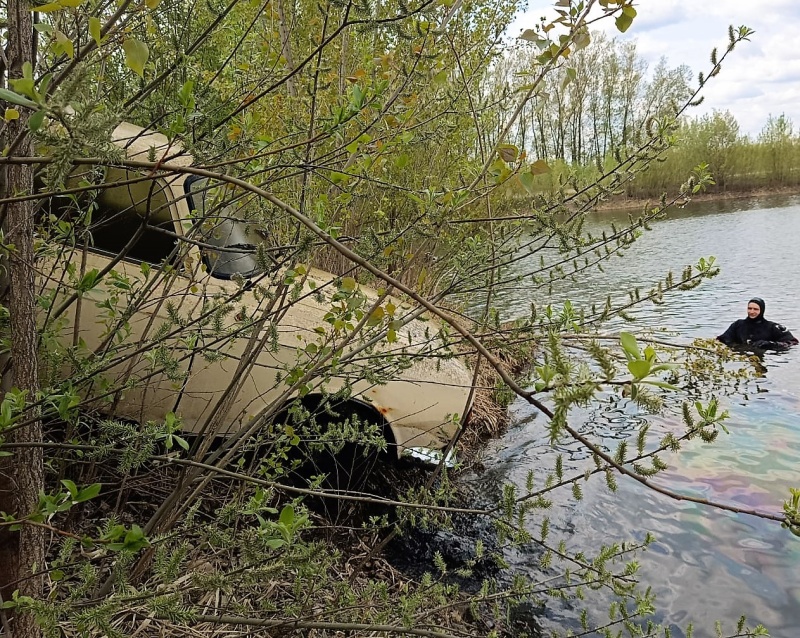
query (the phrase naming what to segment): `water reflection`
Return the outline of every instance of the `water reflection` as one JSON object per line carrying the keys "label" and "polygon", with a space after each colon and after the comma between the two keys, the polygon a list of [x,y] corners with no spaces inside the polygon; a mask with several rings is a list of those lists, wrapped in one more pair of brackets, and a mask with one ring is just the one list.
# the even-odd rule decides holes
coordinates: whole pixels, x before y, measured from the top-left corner
{"label": "water reflection", "polygon": [[[660,619],[673,626],[675,636],[683,636],[677,625],[695,622],[695,637],[714,636],[713,620],[724,620],[729,628],[745,612],[750,624],[765,623],[774,637],[794,638],[800,626],[800,540],[773,523],[676,501],[650,491],[631,480],[620,479],[618,494],[611,494],[599,476],[586,483],[583,503],[575,505],[566,488],[552,511],[552,530],[560,530],[573,551],[597,545],[602,539],[640,539],[651,530],[659,539],[642,558],[642,579],[656,586]],[[800,278],[800,260],[795,259],[796,237],[800,236],[800,197],[774,199],[752,199],[691,206],[658,223],[635,244],[635,258],[610,261],[604,273],[594,272],[554,290],[552,298],[523,286],[504,294],[500,305],[508,318],[527,315],[531,302],[541,304],[569,299],[587,306],[632,285],[649,286],[669,270],[677,271],[702,256],[715,255],[723,272],[715,279],[660,306],[641,308],[634,329],[664,327],[687,342],[696,337],[714,337],[743,314],[746,300],[755,295],[766,299],[766,316],[800,332],[800,307],[793,286]],[[680,456],[666,456],[670,469],[657,480],[677,492],[774,512],[779,511],[790,486],[800,487],[800,395],[800,347],[784,353],[765,353],[761,359],[763,377],[752,395],[727,399],[729,433],[710,445],[694,440]],[[521,403],[511,406],[516,425],[493,447],[485,475],[471,480],[489,486],[508,480],[523,486],[530,470],[541,485],[557,454],[563,454],[565,475],[580,474],[592,462],[587,452],[572,442],[550,446],[543,418],[534,416],[531,406]],[[612,453],[621,440],[631,439],[645,420],[655,432],[683,432],[680,417],[642,414],[633,404],[603,395],[593,407],[573,415],[570,421]],[[596,232],[611,221],[623,223],[628,214],[603,213],[588,220]],[[550,611],[554,627],[578,627],[569,610]],[[537,571],[531,556],[514,557],[516,569]],[[516,266],[523,273],[529,265],[522,261]],[[594,618],[602,624],[602,607]]]}

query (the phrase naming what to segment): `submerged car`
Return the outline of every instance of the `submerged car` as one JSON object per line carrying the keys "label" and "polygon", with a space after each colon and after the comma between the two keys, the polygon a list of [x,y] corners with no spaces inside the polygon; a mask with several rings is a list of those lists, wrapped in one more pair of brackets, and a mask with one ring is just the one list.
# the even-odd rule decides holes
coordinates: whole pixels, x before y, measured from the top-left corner
{"label": "submerged car", "polygon": [[[336,422],[339,431],[354,441],[367,425],[386,438],[392,455],[437,463],[470,407],[471,372],[463,360],[452,351],[441,323],[387,293],[292,261],[263,239],[264,228],[241,218],[243,195],[222,182],[183,172],[135,168],[135,161],[162,160],[171,167],[190,167],[193,160],[161,135],[124,122],[115,129],[112,142],[124,151],[125,160],[103,170],[101,177],[71,177],[68,187],[94,196],[67,194],[52,198],[48,211],[53,229],[69,223],[61,243],[50,241],[44,292],[50,297],[48,314],[63,352],[59,363],[72,380],[89,379],[91,401],[106,413],[142,423],[175,415],[183,431],[194,434],[233,437],[268,432],[261,438],[280,437],[289,440],[312,436],[297,427],[316,413],[317,435]],[[77,227],[87,231],[75,240]]]}

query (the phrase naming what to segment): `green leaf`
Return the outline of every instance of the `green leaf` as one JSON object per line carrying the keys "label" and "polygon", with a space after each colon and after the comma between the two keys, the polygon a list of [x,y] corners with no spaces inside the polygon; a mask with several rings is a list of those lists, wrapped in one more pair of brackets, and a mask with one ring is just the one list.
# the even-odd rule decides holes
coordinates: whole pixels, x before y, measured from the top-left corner
{"label": "green leaf", "polygon": [[41,77],[39,84],[39,93],[42,95],[46,95],[49,87],[49,85],[53,78],[53,73],[48,73]]}
{"label": "green leaf", "polygon": [[402,169],[409,164],[410,159],[408,154],[402,153],[395,157],[394,162],[395,166],[399,169]]}
{"label": "green leaf", "polygon": [[580,50],[587,47],[591,42],[591,37],[587,30],[576,34],[573,39],[574,46],[576,51]]}
{"label": "green leaf", "polygon": [[74,46],[72,42],[64,33],[60,31],[56,31],[56,41],[62,51],[70,58],[74,58]]}
{"label": "green leaf", "polygon": [[447,83],[449,80],[449,74],[445,69],[436,74],[433,78],[433,83],[437,85],[441,85]]}
{"label": "green leaf", "polygon": [[620,32],[625,33],[631,25],[633,21],[633,16],[623,12],[616,18],[615,23],[617,28]]}
{"label": "green leaf", "polygon": [[77,486],[72,480],[65,479],[60,482],[66,487],[70,494],[73,499],[78,495],[78,490]]}
{"label": "green leaf", "polygon": [[505,173],[509,173],[506,163],[503,159],[499,157],[493,161],[489,168],[490,173],[495,177],[500,177]]}
{"label": "green leaf", "polygon": [[641,379],[638,383],[646,384],[666,389],[673,391],[680,391],[680,388],[674,385],[661,381],[651,380],[645,379]]}
{"label": "green leaf", "polygon": [[39,97],[36,91],[34,80],[31,78],[24,77],[17,79],[10,79],[9,83],[16,93],[26,96],[31,99],[38,102]]}
{"label": "green leaf", "polygon": [[539,36],[535,30],[531,29],[527,29],[518,37],[521,39],[539,45],[548,42]]}
{"label": "green leaf", "polygon": [[534,179],[533,175],[529,172],[525,172],[520,174],[519,175],[519,179],[522,185],[529,194],[535,194]]}
{"label": "green leaf", "polygon": [[282,510],[279,517],[279,522],[287,527],[291,527],[294,522],[295,518],[295,514],[292,505],[286,505]]}
{"label": "green leaf", "polygon": [[369,316],[367,324],[370,326],[374,326],[380,324],[385,316],[385,310],[381,307],[377,307]]}
{"label": "green leaf", "polygon": [[2,404],[0,404],[0,424],[4,428],[8,427],[12,423],[13,419],[13,408],[12,404],[10,400],[3,400]]}
{"label": "green leaf", "polygon": [[337,185],[345,183],[349,180],[349,176],[347,174],[336,171],[331,171],[330,178],[333,183]]}
{"label": "green leaf", "polygon": [[544,159],[540,159],[530,165],[530,173],[535,176],[536,175],[545,174],[550,172],[551,168]]}
{"label": "green leaf", "polygon": [[81,292],[86,292],[92,289],[96,285],[99,272],[97,269],[93,269],[85,273],[85,274],[78,285],[78,290]]}
{"label": "green leaf", "polygon": [[625,352],[628,359],[641,359],[641,354],[635,337],[631,333],[623,332],[620,335],[620,342],[622,347]]}
{"label": "green leaf", "polygon": [[512,144],[498,144],[497,149],[498,155],[506,162],[515,162],[519,154],[519,150],[518,147]]}
{"label": "green leaf", "polygon": [[37,109],[39,105],[25,97],[13,91],[4,88],[0,88],[0,99],[16,105],[34,109]]}
{"label": "green leaf", "polygon": [[31,115],[28,120],[28,125],[31,131],[35,132],[39,130],[42,126],[45,114],[44,110],[39,110]]}
{"label": "green leaf", "polygon": [[350,293],[354,291],[357,285],[357,283],[355,279],[351,277],[344,277],[341,282],[340,289],[344,292]]}
{"label": "green leaf", "polygon": [[355,108],[360,110],[363,106],[365,95],[364,90],[358,85],[353,85],[353,97],[351,103]]}
{"label": "green leaf", "polygon": [[48,13],[58,11],[64,8],[62,4],[58,2],[52,2],[32,8],[31,11],[41,13]]}
{"label": "green leaf", "polygon": [[695,407],[698,413],[701,417],[705,418],[706,414],[706,412],[702,405],[701,401],[696,401],[695,403]]}
{"label": "green leaf", "polygon": [[680,367],[680,365],[675,363],[661,363],[652,367],[651,373],[662,371],[673,370]]}
{"label": "green leaf", "polygon": [[651,364],[649,361],[641,359],[628,361],[627,368],[636,379],[642,379],[650,373],[651,368]]}
{"label": "green leaf", "polygon": [[146,44],[137,40],[132,38],[128,38],[121,44],[125,55],[125,62],[128,67],[143,78],[144,71],[144,67],[149,57],[149,50]]}
{"label": "green leaf", "polygon": [[138,525],[133,524],[130,529],[126,534],[122,546],[122,548],[132,551],[137,551],[142,548],[149,546],[149,541],[146,539],[142,530]]}
{"label": "green leaf", "polygon": [[89,25],[89,34],[94,40],[97,46],[101,46],[101,24],[100,20],[96,17],[90,17],[88,27]]}
{"label": "green leaf", "polygon": [[93,498],[97,496],[100,492],[102,487],[100,483],[96,483],[91,485],[90,485],[80,491],[74,499],[76,503],[84,502]]}

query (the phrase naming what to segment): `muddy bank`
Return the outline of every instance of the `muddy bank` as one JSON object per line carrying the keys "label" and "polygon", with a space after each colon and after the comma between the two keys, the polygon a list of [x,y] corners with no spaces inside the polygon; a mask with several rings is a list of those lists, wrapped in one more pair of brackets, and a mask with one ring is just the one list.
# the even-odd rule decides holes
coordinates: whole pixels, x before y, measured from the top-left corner
{"label": "muddy bank", "polygon": [[[455,513],[439,525],[416,526],[395,537],[385,549],[384,558],[398,571],[415,580],[420,580],[427,572],[436,579],[457,585],[463,591],[476,594],[486,582],[494,583],[498,589],[510,588],[514,574],[507,566],[507,561],[499,544],[492,520],[489,516],[477,516],[473,514]],[[497,605],[507,604],[502,620],[494,621],[490,609],[478,610],[478,617],[469,619],[507,638],[539,638],[543,636],[539,620],[545,611],[532,600],[497,602]],[[496,494],[479,493],[459,485],[456,508],[490,508],[499,496],[500,485]],[[443,574],[436,567],[437,559],[447,570]]]}

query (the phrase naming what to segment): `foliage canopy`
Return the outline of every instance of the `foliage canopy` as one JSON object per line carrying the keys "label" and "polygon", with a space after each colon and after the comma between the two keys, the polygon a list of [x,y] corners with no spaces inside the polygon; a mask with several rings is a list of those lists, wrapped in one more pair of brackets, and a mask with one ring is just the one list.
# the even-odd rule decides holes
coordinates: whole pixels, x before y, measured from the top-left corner
{"label": "foliage canopy", "polygon": [[[541,290],[627,251],[650,223],[712,181],[703,167],[686,176],[678,197],[649,206],[626,227],[595,237],[582,231],[583,214],[633,180],[672,146],[679,116],[698,95],[681,72],[661,70],[647,119],[622,123],[602,150],[575,143],[573,154],[604,164],[591,180],[569,173],[544,195],[535,180],[551,173],[543,122],[565,123],[550,110],[591,72],[592,22],[609,19],[623,32],[636,22],[631,0],[557,1],[555,17],[524,31],[523,83],[499,83],[506,27],[519,8],[515,0],[420,0],[413,2],[269,0],[194,3],[57,0],[29,9],[18,0],[5,0],[5,39],[29,32],[31,42],[9,49],[3,130],[5,298],[3,309],[4,390],[0,413],[4,471],[21,478],[46,458],[46,473],[2,500],[3,532],[41,547],[40,558],[3,557],[17,575],[3,587],[4,609],[14,610],[18,635],[37,635],[30,617],[48,634],[121,635],[142,631],[172,634],[287,631],[454,636],[469,631],[496,636],[514,606],[578,601],[595,589],[610,596],[610,621],[584,615],[586,630],[614,627],[639,636],[654,635],[652,594],[636,582],[635,546],[612,539],[592,555],[571,554],[549,528],[551,493],[566,486],[579,501],[582,483],[601,473],[612,490],[619,475],[663,491],[652,478],[667,466],[663,458],[691,439],[714,440],[724,417],[708,393],[741,380],[709,345],[686,356],[625,333],[610,340],[596,330],[606,320],[693,286],[718,272],[712,257],[599,308],[543,305],[511,323],[494,309],[497,288],[523,280]],[[443,463],[422,488],[387,497],[331,488],[323,476],[296,483],[303,461],[296,452],[349,451],[353,463],[386,446],[385,431],[348,401],[359,382],[381,387],[402,376],[417,357],[440,367],[463,356],[503,395],[512,392],[542,409],[553,441],[570,436],[590,449],[596,467],[571,477],[556,463],[545,485],[519,493],[507,485],[497,505],[459,511],[491,520],[499,539],[491,559],[501,564],[503,547],[523,544],[541,547],[541,579],[483,582],[477,593],[465,594],[454,584],[440,555],[420,582],[390,583],[364,571],[387,537],[411,525],[442,525],[459,507]],[[108,417],[123,395],[143,394],[155,378],[171,381],[178,397],[191,382],[186,361],[216,362],[238,343],[237,375],[221,395],[210,398],[205,432],[214,432],[246,392],[246,370],[259,350],[277,348],[287,309],[318,296],[312,265],[332,272],[328,314],[315,339],[296,344],[292,359],[274,373],[286,391],[253,422],[222,442],[186,436],[179,409],[140,424]],[[643,428],[633,449],[604,450],[569,423],[570,408],[590,402],[599,388],[610,388],[654,411],[679,386],[687,393],[683,433],[657,440]],[[100,216],[111,170],[121,172],[125,189],[145,192],[141,229],[170,247],[163,258],[130,260],[133,240],[111,251],[110,268],[86,267],[104,232]],[[243,220],[251,235],[245,252],[258,263],[259,277],[233,276],[227,293],[195,286],[210,265],[187,259],[193,247],[210,243],[219,220]],[[181,234],[163,224],[158,185],[191,173],[205,179],[209,209],[180,220]],[[341,524],[331,532],[307,499],[322,495],[329,502],[382,505],[355,530]],[[122,120],[164,135],[168,146],[130,159],[110,139]],[[435,316],[442,324],[415,355],[398,346],[411,322]],[[90,303],[101,308],[101,343],[85,344],[75,318]],[[529,379],[515,379],[501,361],[526,346],[532,359]],[[367,551],[357,566],[344,561],[329,537],[348,538]],[[535,195],[531,208],[519,213],[507,192],[514,184]],[[724,55],[712,58],[708,78],[750,30],[732,28]],[[629,87],[636,65],[622,65],[608,83]],[[521,274],[511,267],[523,257],[541,257],[541,266]],[[797,526],[795,497],[775,519]],[[260,313],[242,312],[243,294],[257,295]],[[534,143],[512,139],[534,121]],[[564,147],[566,127],[549,136]],[[23,375],[24,362],[40,365],[34,374]],[[27,291],[31,304],[25,307],[14,291]],[[735,635],[756,635],[741,622]],[[123,377],[106,374],[122,365]]]}

